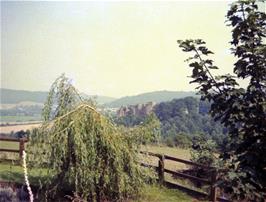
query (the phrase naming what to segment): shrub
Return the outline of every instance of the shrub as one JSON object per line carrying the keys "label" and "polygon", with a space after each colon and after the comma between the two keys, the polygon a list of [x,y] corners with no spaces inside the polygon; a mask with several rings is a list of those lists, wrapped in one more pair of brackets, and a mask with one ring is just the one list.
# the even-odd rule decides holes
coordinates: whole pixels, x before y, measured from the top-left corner
{"label": "shrub", "polygon": [[217,163],[217,159],[215,155],[215,152],[217,147],[216,143],[212,140],[203,135],[196,135],[198,136],[194,136],[192,140],[191,159],[194,162],[208,166],[215,166]]}
{"label": "shrub", "polygon": [[191,147],[192,144],[191,139],[187,134],[179,133],[181,134],[177,134],[173,136],[166,137],[164,141],[167,146],[172,147],[188,148]]}

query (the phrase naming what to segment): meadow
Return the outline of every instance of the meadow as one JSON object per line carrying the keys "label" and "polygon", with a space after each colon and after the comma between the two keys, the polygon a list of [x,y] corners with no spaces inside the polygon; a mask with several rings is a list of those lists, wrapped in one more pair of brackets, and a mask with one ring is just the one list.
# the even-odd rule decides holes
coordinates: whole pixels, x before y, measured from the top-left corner
{"label": "meadow", "polygon": [[[167,155],[181,159],[188,160],[190,160],[191,154],[189,149],[185,149],[174,147],[170,147],[163,145],[146,145],[141,148],[142,151],[146,151],[161,154]],[[204,186],[200,188],[195,186],[196,185],[189,180],[187,179],[176,178],[172,176],[174,175],[165,172],[164,177],[165,175],[165,180],[176,184],[176,183],[184,186],[197,191],[201,191],[208,192],[208,186]],[[174,171],[180,171],[187,170],[191,168],[191,166],[181,163],[169,160],[165,160],[164,163],[164,168],[167,169]],[[153,156],[143,155],[141,155],[142,161],[147,163],[151,165],[158,166],[158,158]]]}
{"label": "meadow", "polygon": [[40,121],[41,119],[41,117],[39,116],[1,116],[1,118],[0,122],[25,122],[36,121]]}
{"label": "meadow", "polygon": [[[187,149],[183,149],[175,147],[170,147],[163,145],[146,145],[148,146],[144,146],[140,149],[143,151],[147,151],[155,153],[167,155],[182,159],[189,160],[190,158],[190,151]],[[172,170],[180,170],[188,168],[185,164],[167,160],[165,160],[165,168]],[[147,162],[152,165],[158,166],[158,158],[156,157],[144,155],[142,155],[143,160],[146,162]]]}
{"label": "meadow", "polygon": [[39,123],[30,123],[26,124],[12,125],[10,125],[0,126],[0,133],[11,133],[12,131],[14,132],[22,130],[26,131],[39,126],[41,124]]}
{"label": "meadow", "polygon": [[[188,202],[197,201],[186,194],[181,192],[178,190],[174,189],[170,189],[163,187],[153,184],[155,185],[149,185],[145,186],[141,194],[141,197],[137,199],[131,199],[126,202],[172,202],[176,201],[181,202]],[[23,171],[22,167],[18,165],[7,163],[1,163],[0,166],[0,180],[3,181],[22,183],[23,183],[24,180]],[[33,169],[29,170],[29,179],[32,185],[38,185],[38,182],[41,177],[45,177],[45,171],[41,172],[39,171],[41,170],[39,170]]]}
{"label": "meadow", "polygon": [[[186,194],[179,191],[175,189],[171,189],[157,185],[147,185],[143,190],[140,198],[134,200],[132,199],[128,202],[135,202],[139,201],[150,202],[178,201],[182,202],[189,201],[197,201]],[[10,182],[23,183],[24,180],[22,167],[15,161],[8,161],[0,160],[0,180]],[[175,148],[162,145],[145,145],[140,149],[143,151],[147,151],[156,153],[169,155],[171,156],[188,160],[190,159],[190,151],[186,149]],[[29,174],[30,182],[34,185],[38,185],[39,180],[46,176],[46,171],[38,169],[29,169]],[[26,125],[20,125],[0,127],[4,128],[6,132],[15,131],[21,130],[26,128],[28,129],[39,126],[37,124],[30,124]],[[165,161],[165,168],[173,170],[181,170],[187,168],[184,164],[171,161]],[[19,149],[19,144],[16,142],[8,142],[0,141],[0,148],[7,149]],[[143,161],[153,165],[158,166],[158,158],[145,155],[140,155],[140,157]],[[15,153],[2,152],[0,159],[6,159],[17,160],[19,159],[19,155]],[[171,175],[166,174],[165,177],[168,181],[177,182]],[[189,183],[184,180],[178,180],[179,183],[187,186],[192,187],[190,183]]]}

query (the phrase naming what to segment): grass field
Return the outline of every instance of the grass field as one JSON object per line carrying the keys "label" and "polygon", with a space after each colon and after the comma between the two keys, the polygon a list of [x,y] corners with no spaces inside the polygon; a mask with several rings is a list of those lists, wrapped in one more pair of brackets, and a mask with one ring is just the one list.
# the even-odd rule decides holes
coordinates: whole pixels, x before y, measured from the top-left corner
{"label": "grass field", "polygon": [[[178,201],[182,202],[189,201],[197,201],[189,196],[177,190],[169,189],[164,187],[160,187],[157,185],[149,185],[144,188],[143,193],[141,198],[137,200],[131,200],[128,202],[165,202]],[[0,180],[18,182],[23,182],[23,171],[21,165],[13,165],[9,163],[0,162]],[[147,146],[143,146],[140,150],[147,151],[156,153],[165,154],[179,158],[190,160],[190,154],[189,150],[174,148],[164,146],[150,145]],[[29,170],[29,177],[32,184],[37,184],[39,178],[45,176],[45,171],[40,175],[39,171],[35,170]],[[188,168],[183,164],[167,160],[164,167],[173,170],[178,170]],[[172,175],[164,174],[167,181],[177,182],[184,185],[188,187],[192,187],[191,183],[181,179],[179,180],[173,179]],[[0,141],[0,148],[7,148],[18,149],[18,143],[12,142],[4,142]],[[142,160],[147,163],[152,164],[158,166],[158,158],[142,155]],[[11,155],[13,159],[18,159],[18,154],[8,154],[9,160]]]}
{"label": "grass field", "polygon": [[[0,141],[0,148],[3,149],[14,149],[19,150],[19,142],[14,142],[4,141]],[[19,158],[19,154],[17,153],[5,152],[1,152],[0,155],[0,161],[1,159],[5,159],[18,160]],[[25,145],[25,149],[27,145],[27,144],[26,142]]]}
{"label": "grass field", "polygon": [[[142,149],[144,151],[149,151],[155,153],[163,154],[186,160],[190,160],[191,155],[189,149],[185,149],[170,147],[165,146],[161,145],[162,146],[153,145],[149,145],[147,146],[143,146]],[[170,182],[179,184],[195,190],[201,191],[208,192],[208,187],[210,186],[204,186],[200,188],[196,187],[190,180],[186,179],[178,178],[174,178],[172,174],[165,173],[165,180]],[[185,164],[169,160],[165,160],[164,164],[165,168],[170,170],[175,171],[185,170],[190,168],[190,166]],[[158,166],[158,160],[160,160],[156,157],[148,156],[146,155],[142,155],[142,161],[151,165]]]}
{"label": "grass field", "polygon": [[0,148],[5,149],[19,149],[19,142],[14,142],[4,141],[0,141]]}
{"label": "grass field", "polygon": [[[187,160],[191,159],[190,158],[190,152],[188,149],[184,149],[169,147],[165,146],[149,145],[147,146],[143,146],[142,149],[144,151],[149,151],[155,153],[163,154]],[[172,170],[177,170],[186,169],[187,167],[185,164],[167,160],[165,160],[165,168]],[[144,155],[142,155],[144,162],[147,162],[152,165],[158,165],[158,158]]]}
{"label": "grass field", "polygon": [[35,124],[30,124],[16,125],[4,126],[0,126],[0,133],[11,133],[12,131],[15,132],[17,131],[31,129],[37,127],[41,124],[39,123],[33,123]]}
{"label": "grass field", "polygon": [[[139,199],[131,200],[127,201],[130,202],[176,202],[176,201],[180,202],[184,202],[197,201],[186,194],[174,189],[170,189],[163,187],[158,186],[160,185],[146,185],[142,191],[141,197]],[[24,180],[23,171],[22,167],[19,165],[15,165],[11,163],[1,163],[0,166],[0,180],[4,181],[11,182],[23,183]],[[45,177],[47,173],[46,172],[45,170],[41,170],[33,169],[34,170],[29,170],[29,177],[30,183],[34,185],[38,185],[38,180],[39,182],[40,177]]]}
{"label": "grass field", "polygon": [[35,121],[39,121],[41,120],[41,116],[1,116],[0,122],[20,122]]}
{"label": "grass field", "polygon": [[[141,150],[144,151],[148,151],[156,153],[164,154],[175,157],[188,160],[190,159],[190,151],[185,149],[175,148],[164,146],[160,146],[150,145],[148,146],[143,146]],[[165,168],[169,169],[174,170],[186,169],[188,167],[184,164],[172,161],[166,160],[165,163]],[[5,149],[19,149],[19,143],[17,142],[12,142],[0,141],[0,148]],[[145,155],[141,155],[141,160],[144,162],[157,166],[158,164],[158,158]],[[18,155],[14,154],[6,153],[5,156],[8,155],[9,159],[17,159]],[[3,153],[1,156],[0,154],[0,158],[3,158]]]}
{"label": "grass field", "polygon": [[157,153],[163,154],[175,157],[189,160],[190,158],[190,151],[187,149],[183,149],[174,147],[170,147],[163,145],[149,145],[147,146],[143,146],[142,149],[152,152]]}
{"label": "grass field", "polygon": [[173,189],[168,189],[168,188],[156,185],[147,185],[144,189],[141,198],[137,200],[134,201],[137,202],[196,202],[197,200],[192,198],[184,193],[180,192],[179,190]]}

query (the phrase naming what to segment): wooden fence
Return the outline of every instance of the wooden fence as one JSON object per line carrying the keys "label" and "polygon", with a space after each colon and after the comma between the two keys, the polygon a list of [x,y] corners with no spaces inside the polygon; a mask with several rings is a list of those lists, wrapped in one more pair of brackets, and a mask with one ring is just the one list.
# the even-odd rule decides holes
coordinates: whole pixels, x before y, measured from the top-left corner
{"label": "wooden fence", "polygon": [[[166,155],[159,154],[150,152],[145,152],[141,151],[140,153],[159,158],[158,159],[158,166],[151,165],[143,163],[141,163],[141,165],[147,167],[152,168],[156,170],[158,174],[158,180],[160,184],[173,188],[174,188],[194,194],[205,197],[208,197],[210,201],[216,202],[217,201],[223,201],[228,202],[228,200],[221,198],[217,197],[217,188],[215,184],[217,180],[217,170],[214,168],[203,165],[186,160]],[[194,176],[165,168],[165,160],[168,160],[185,164],[197,167],[204,168],[210,171],[211,175],[211,180],[201,178]],[[181,185],[170,182],[166,180],[165,179],[165,173],[168,173],[173,175],[174,176],[191,180],[192,181],[200,182],[206,184],[210,185],[210,193],[208,193],[197,191]],[[28,140],[27,138],[22,138],[0,137],[0,141],[18,142],[19,144],[19,149],[6,149],[0,148],[1,153],[2,152],[8,152],[19,153],[19,156],[21,160],[22,158],[22,152],[25,148],[25,143],[29,141]]]}
{"label": "wooden fence", "polygon": [[[217,186],[215,185],[217,181],[218,172],[214,167],[210,167],[200,164],[186,160],[166,155],[159,154],[150,152],[145,152],[141,151],[142,154],[144,154],[158,158],[158,166],[151,165],[149,164],[141,163],[142,166],[152,168],[157,171],[158,175],[158,180],[160,184],[165,185],[172,188],[176,188],[180,190],[185,191],[192,194],[205,197],[208,197],[210,201],[216,202],[217,201],[223,201],[228,202],[228,200],[221,198],[217,196]],[[165,168],[165,160],[168,160],[181,163],[192,166],[196,167],[203,168],[209,171],[210,175],[210,180],[194,176],[180,172],[171,170]],[[199,191],[186,187],[182,185],[170,182],[166,180],[165,179],[165,173],[167,173],[171,174],[176,177],[188,179],[195,182],[198,182],[206,184],[210,186],[210,193],[202,192],[204,191]]]}
{"label": "wooden fence", "polygon": [[16,142],[19,144],[19,149],[6,149],[0,148],[1,153],[2,152],[6,152],[19,153],[19,156],[21,160],[22,158],[22,153],[25,148],[25,143],[29,141],[28,140],[27,138],[21,138],[5,137],[0,137],[0,141]]}

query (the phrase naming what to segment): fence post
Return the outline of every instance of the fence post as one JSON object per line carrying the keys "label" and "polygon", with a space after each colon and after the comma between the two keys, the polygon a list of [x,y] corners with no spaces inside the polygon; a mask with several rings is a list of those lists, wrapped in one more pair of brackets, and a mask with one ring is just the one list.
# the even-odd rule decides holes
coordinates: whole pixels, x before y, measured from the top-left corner
{"label": "fence post", "polygon": [[217,201],[217,186],[216,188],[215,184],[217,180],[217,175],[218,177],[217,172],[217,170],[215,169],[212,173],[211,180],[211,184],[210,197],[210,201],[215,202]]}
{"label": "fence post", "polygon": [[20,138],[19,145],[19,154],[20,160],[22,160],[23,150],[25,149],[24,144],[24,138]]}
{"label": "fence post", "polygon": [[159,157],[158,166],[158,170],[159,182],[160,184],[164,184],[164,158],[165,160],[164,155],[160,155]]}

